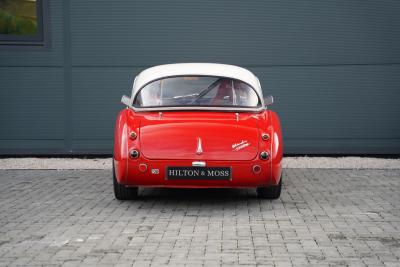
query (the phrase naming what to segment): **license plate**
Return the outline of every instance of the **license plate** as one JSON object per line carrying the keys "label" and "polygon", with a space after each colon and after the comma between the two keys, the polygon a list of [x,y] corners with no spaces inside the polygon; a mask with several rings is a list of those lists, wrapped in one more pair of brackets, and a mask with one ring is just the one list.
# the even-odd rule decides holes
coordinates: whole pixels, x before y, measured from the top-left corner
{"label": "license plate", "polygon": [[186,179],[209,180],[231,180],[231,167],[167,167],[167,179],[171,180]]}

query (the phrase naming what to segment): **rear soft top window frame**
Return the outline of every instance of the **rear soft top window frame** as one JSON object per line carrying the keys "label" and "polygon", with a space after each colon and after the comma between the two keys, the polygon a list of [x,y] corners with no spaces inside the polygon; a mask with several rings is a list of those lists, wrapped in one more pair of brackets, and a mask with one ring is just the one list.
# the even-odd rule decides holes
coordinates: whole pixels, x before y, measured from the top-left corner
{"label": "rear soft top window frame", "polygon": [[[248,83],[242,80],[235,78],[227,76],[206,75],[192,74],[185,74],[183,75],[176,75],[160,77],[152,80],[144,84],[141,88],[137,90],[135,95],[131,96],[132,100],[132,107],[136,110],[150,110],[162,109],[166,108],[167,110],[171,109],[175,110],[179,110],[181,107],[185,110],[195,110],[199,108],[201,110],[209,108],[210,109],[214,109],[216,108],[226,110],[238,109],[249,110],[258,110],[262,109],[263,105],[262,97],[258,93],[256,89]],[[148,85],[152,83],[163,79],[183,77],[191,77],[189,76],[204,77],[210,77],[230,79],[239,81],[247,85],[254,91],[258,98],[258,102],[257,106],[253,107],[243,106],[187,106],[155,106],[139,107],[134,105],[140,92]]]}

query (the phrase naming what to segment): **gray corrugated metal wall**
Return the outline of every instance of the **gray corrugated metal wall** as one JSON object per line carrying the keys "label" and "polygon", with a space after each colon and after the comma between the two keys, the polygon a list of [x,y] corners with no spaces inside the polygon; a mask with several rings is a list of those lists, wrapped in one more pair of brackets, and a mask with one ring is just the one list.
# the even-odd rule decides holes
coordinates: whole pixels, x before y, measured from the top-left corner
{"label": "gray corrugated metal wall", "polygon": [[148,66],[177,62],[219,62],[249,67],[260,79],[265,93],[275,95],[276,103],[272,108],[279,113],[283,125],[286,153],[400,153],[400,2],[395,1],[200,1],[128,1],[50,0],[50,48],[42,49],[19,48],[15,49],[0,47],[0,154],[68,153],[111,153],[115,114],[123,107],[118,103],[122,94],[128,94],[135,74]]}

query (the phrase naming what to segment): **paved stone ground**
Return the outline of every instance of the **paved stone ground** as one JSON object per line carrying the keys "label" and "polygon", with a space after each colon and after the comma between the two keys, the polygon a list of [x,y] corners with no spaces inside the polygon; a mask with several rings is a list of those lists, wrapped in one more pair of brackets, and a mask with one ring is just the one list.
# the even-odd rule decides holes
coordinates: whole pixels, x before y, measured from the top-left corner
{"label": "paved stone ground", "polygon": [[119,202],[113,198],[110,170],[69,170],[65,171],[47,170],[0,170],[0,265],[58,265],[69,266],[82,265],[159,266],[163,265],[214,266],[222,265],[311,266],[400,266],[400,170],[361,170],[287,169],[284,174],[284,188],[281,199],[273,201],[256,199],[254,190],[184,190],[150,189],[141,190],[142,198],[135,201]]}

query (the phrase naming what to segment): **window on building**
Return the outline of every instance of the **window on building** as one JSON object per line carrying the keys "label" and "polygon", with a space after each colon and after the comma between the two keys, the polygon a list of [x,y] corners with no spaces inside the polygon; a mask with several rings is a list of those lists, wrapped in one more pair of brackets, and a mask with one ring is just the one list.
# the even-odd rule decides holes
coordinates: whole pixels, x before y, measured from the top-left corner
{"label": "window on building", "polygon": [[43,27],[43,0],[0,0],[0,44],[43,44],[44,40]]}

